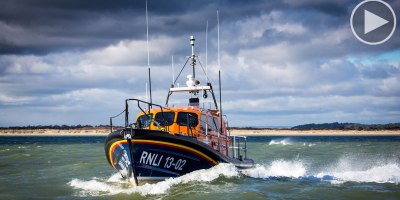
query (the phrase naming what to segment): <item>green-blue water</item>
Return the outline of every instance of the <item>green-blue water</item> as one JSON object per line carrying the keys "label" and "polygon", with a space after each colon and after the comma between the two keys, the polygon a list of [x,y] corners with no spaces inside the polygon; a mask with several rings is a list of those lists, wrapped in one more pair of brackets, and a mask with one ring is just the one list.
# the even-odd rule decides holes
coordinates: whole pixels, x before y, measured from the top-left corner
{"label": "green-blue water", "polygon": [[254,159],[258,164],[255,169],[240,172],[230,165],[220,165],[208,170],[198,171],[181,177],[143,186],[135,187],[129,182],[120,178],[119,174],[110,167],[106,160],[103,147],[104,137],[0,137],[0,199],[199,199],[204,200],[213,199],[400,199],[400,137],[248,137],[248,156]]}

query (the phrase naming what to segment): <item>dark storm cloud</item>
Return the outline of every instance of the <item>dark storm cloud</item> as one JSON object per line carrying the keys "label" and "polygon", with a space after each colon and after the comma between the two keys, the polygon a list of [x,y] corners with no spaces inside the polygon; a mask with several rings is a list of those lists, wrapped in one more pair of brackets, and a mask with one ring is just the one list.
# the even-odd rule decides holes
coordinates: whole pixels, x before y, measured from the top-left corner
{"label": "dark storm cloud", "polygon": [[[108,1],[20,1],[3,1],[4,5],[0,9],[0,26],[2,30],[0,43],[2,47],[0,50],[2,54],[19,53],[48,53],[55,50],[82,49],[106,45],[121,38],[126,38],[136,35],[133,31],[137,29],[135,20],[140,12],[137,5],[127,4],[127,2],[121,2],[121,4],[114,4]],[[129,24],[126,22],[133,22]]]}
{"label": "dark storm cloud", "polygon": [[[94,1],[88,0],[82,1],[60,0],[4,0],[0,9],[0,27],[2,31],[0,35],[0,54],[44,54],[55,51],[82,50],[105,46],[123,39],[144,38],[146,34],[145,25],[145,1],[134,1],[122,0],[117,2],[105,0]],[[165,34],[169,35],[186,34],[188,30],[192,33],[203,32],[205,21],[210,20],[210,29],[216,26],[215,19],[215,10],[219,10],[223,13],[221,21],[228,23],[277,10],[283,10],[288,15],[286,19],[301,22],[308,25],[310,29],[334,28],[343,23],[337,23],[348,16],[353,5],[344,0],[331,2],[314,0],[300,1],[251,1],[212,1],[208,0],[192,1],[172,0],[174,1],[148,0],[151,35]],[[306,12],[324,13],[332,17],[317,17],[313,15],[305,16]],[[266,39],[271,39],[266,32]],[[286,38],[274,38],[277,40]]]}
{"label": "dark storm cloud", "polygon": [[[55,51],[82,50],[104,46],[123,39],[144,38],[146,34],[145,25],[145,1],[75,1],[62,0],[58,1],[44,0],[40,1],[18,0],[5,0],[0,8],[0,27],[3,31],[0,35],[0,54],[44,54]],[[187,34],[187,32],[196,33],[205,31],[205,22],[210,19],[210,30],[216,26],[215,18],[215,11],[220,10],[223,14],[220,19],[226,23],[236,21],[240,19],[255,16],[286,7],[279,1],[251,1],[214,1],[207,0],[197,1],[188,1],[176,0],[172,1],[148,0],[150,35],[164,34],[168,35]]]}
{"label": "dark storm cloud", "polygon": [[347,0],[326,1],[314,0],[303,0],[299,1],[293,0],[288,0],[284,2],[290,7],[295,9],[314,10],[332,15],[338,16],[342,16],[347,14],[347,9],[343,9],[349,7],[347,6],[352,6],[352,4],[349,4]]}
{"label": "dark storm cloud", "polygon": [[[145,1],[113,1],[103,0],[99,1],[41,0],[4,0],[0,9],[0,27],[2,31],[0,35],[0,54],[43,54],[56,51],[64,51],[70,49],[81,50],[103,46],[113,43],[122,39],[144,38],[146,33],[145,26]],[[207,19],[215,17],[215,10],[220,8],[230,12],[226,13],[234,19],[244,14],[249,15],[254,14],[252,8],[256,5],[238,1],[233,2],[221,1],[176,1],[148,0],[151,35],[174,33],[175,34],[181,30],[204,31],[204,24]],[[200,21],[201,26],[197,25]]]}
{"label": "dark storm cloud", "polygon": [[[399,87],[400,67],[398,60],[393,60],[400,45],[399,30],[387,43],[377,46],[368,46],[358,41],[351,33],[349,18],[352,10],[358,2],[340,0],[336,1],[302,0],[285,1],[209,0],[190,1],[182,0],[149,0],[150,62],[153,78],[152,82],[155,102],[164,102],[167,89],[171,81],[171,54],[175,60],[175,75],[190,54],[189,35],[196,35],[196,51],[204,67],[206,21],[209,21],[208,44],[208,73],[214,84],[217,73],[216,9],[220,11],[221,60],[224,106],[227,113],[232,113],[234,121],[239,125],[266,125],[259,117],[250,118],[252,114],[271,116],[268,123],[272,125],[295,125],[301,123],[341,121],[362,122],[392,122],[399,114],[400,91]],[[0,12],[0,105],[2,115],[0,126],[31,123],[45,124],[77,123],[101,124],[112,113],[120,108],[124,98],[131,97],[145,99],[145,85],[147,81],[147,68],[145,0],[129,1],[14,0],[1,1]],[[400,2],[389,1],[395,10],[399,10]],[[19,112],[25,112],[26,121],[19,122]],[[57,120],[51,115],[58,115]],[[189,73],[184,71],[182,77]]]}

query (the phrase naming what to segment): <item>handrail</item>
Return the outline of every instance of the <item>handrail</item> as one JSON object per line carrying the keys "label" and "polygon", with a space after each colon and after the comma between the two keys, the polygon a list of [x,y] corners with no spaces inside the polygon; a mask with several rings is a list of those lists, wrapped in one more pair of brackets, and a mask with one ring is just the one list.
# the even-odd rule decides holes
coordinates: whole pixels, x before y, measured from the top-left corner
{"label": "handrail", "polygon": [[118,114],[114,116],[110,117],[110,132],[113,132],[113,126],[112,119],[118,117],[126,111],[124,110]]}
{"label": "handrail", "polygon": [[[129,106],[128,102],[131,101],[136,101],[138,107],[145,115],[146,113],[140,105],[140,103],[142,103],[146,104],[150,107],[154,106],[159,107],[163,116],[164,122],[164,130],[166,127],[167,121],[166,121],[164,113],[164,108],[165,110],[169,110],[169,109],[162,106],[161,105],[152,103],[138,99],[132,98],[134,99],[126,99],[125,102],[125,127],[129,127]],[[153,118],[150,122],[150,125],[154,120]],[[150,108],[148,111],[148,114],[150,114]]]}
{"label": "handrail", "polygon": [[[241,154],[241,150],[245,151],[244,152],[244,159],[247,159],[247,137],[245,136],[230,136],[233,138],[233,142],[231,142],[231,147],[230,147],[232,150],[232,158],[236,159],[243,160],[243,158]],[[241,144],[244,143],[244,147],[241,147]]]}

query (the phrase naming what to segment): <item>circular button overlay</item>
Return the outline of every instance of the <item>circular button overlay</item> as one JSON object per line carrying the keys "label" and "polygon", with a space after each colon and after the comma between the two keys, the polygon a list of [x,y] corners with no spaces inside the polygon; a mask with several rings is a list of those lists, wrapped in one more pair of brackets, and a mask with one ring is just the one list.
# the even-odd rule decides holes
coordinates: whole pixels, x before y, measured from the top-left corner
{"label": "circular button overlay", "polygon": [[369,45],[376,45],[381,44],[387,41],[393,34],[395,30],[396,26],[396,16],[394,11],[391,6],[387,3],[381,0],[367,0],[361,2],[353,9],[350,20],[351,29],[356,38],[362,42]]}

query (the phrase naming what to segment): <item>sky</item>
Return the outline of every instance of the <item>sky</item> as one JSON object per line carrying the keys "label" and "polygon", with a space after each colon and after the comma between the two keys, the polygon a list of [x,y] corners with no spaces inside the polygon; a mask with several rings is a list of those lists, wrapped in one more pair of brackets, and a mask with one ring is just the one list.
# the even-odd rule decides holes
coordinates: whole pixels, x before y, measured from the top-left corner
{"label": "sky", "polygon": [[[249,1],[241,0],[198,0],[194,1],[176,0],[148,0],[149,46],[153,103],[164,104],[172,79],[172,55],[174,59],[174,71],[175,77],[191,53],[189,38],[193,34],[196,39],[195,51],[204,68],[207,62],[207,71],[214,88],[218,88],[217,25],[217,10],[219,11],[220,27],[220,53],[223,111],[228,117],[230,126],[292,126],[311,123],[350,122],[357,123],[376,124],[400,122],[400,31],[398,27],[391,38],[381,45],[369,45],[359,42],[352,33],[349,22],[352,9],[361,1],[343,0],[332,1],[306,0]],[[129,98],[146,99],[146,88],[148,68],[146,37],[146,0],[122,0],[118,1],[100,0],[2,0],[0,8],[0,127],[38,125],[96,125],[109,123],[109,117],[117,114],[124,109],[124,99]],[[395,11],[399,22],[400,1],[387,1]],[[178,82],[183,86],[190,71],[184,71]]]}

